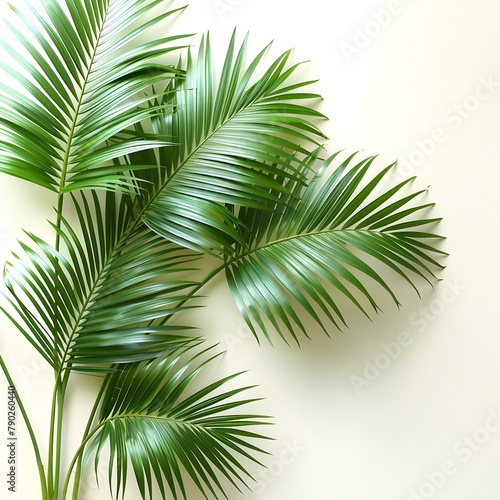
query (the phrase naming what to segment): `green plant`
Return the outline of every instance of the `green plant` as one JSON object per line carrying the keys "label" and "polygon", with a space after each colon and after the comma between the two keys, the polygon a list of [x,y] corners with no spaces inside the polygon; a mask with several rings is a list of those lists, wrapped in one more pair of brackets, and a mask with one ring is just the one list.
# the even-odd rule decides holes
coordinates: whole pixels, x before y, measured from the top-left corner
{"label": "green plant", "polygon": [[[0,41],[11,60],[0,64],[14,84],[0,83],[0,170],[52,191],[54,196],[53,242],[44,241],[29,231],[5,267],[2,310],[55,372],[47,457],[43,456],[20,395],[16,394],[36,453],[43,500],[76,497],[84,468],[93,460],[97,466],[105,448],[109,446],[112,489],[117,494],[125,489],[130,465],[145,499],[156,481],[163,497],[186,498],[185,482],[188,477],[208,498],[225,496],[226,483],[240,489],[250,483],[244,460],[258,461],[264,435],[252,429],[268,423],[267,417],[237,411],[254,400],[244,395],[251,387],[226,388],[232,377],[193,386],[193,381],[216,356],[192,330],[191,325],[178,323],[192,307],[200,307],[200,290],[216,277],[223,274],[241,312],[256,338],[277,339],[297,344],[308,335],[302,319],[308,315],[328,334],[329,325],[347,325],[337,299],[340,295],[367,316],[378,311],[374,284],[400,303],[379,270],[385,267],[417,289],[418,281],[432,282],[441,252],[435,244],[440,238],[431,228],[439,220],[426,215],[432,204],[417,201],[424,191],[406,192],[409,179],[385,190],[382,182],[394,164],[371,176],[373,158],[343,157],[340,152],[323,159],[325,138],[317,124],[324,117],[310,104],[320,97],[306,90],[314,81],[301,81],[287,51],[265,67],[267,47],[248,63],[246,57],[246,39],[239,47],[233,35],[220,74],[214,70],[208,35],[201,40],[196,58],[182,43],[186,35],[149,39],[150,30],[183,9],[165,8],[163,0],[43,0],[43,11],[26,1],[22,10],[11,7],[30,35],[4,20],[21,45],[17,51]],[[67,471],[61,471],[62,435],[68,382],[76,371],[96,376],[103,380],[79,447]],[[15,384],[2,358],[0,364],[10,384]],[[217,264],[207,272],[202,259],[212,259]]]}

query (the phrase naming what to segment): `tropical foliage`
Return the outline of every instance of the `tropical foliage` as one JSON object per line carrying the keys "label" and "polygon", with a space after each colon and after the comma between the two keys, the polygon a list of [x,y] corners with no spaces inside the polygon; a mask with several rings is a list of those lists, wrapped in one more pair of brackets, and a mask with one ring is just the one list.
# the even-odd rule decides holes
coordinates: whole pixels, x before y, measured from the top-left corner
{"label": "tropical foliage", "polygon": [[[53,192],[55,214],[51,226],[53,242],[27,232],[5,267],[2,311],[52,368],[55,375],[47,458],[43,454],[19,393],[17,397],[31,436],[38,466],[43,500],[77,497],[83,472],[91,461],[98,467],[105,450],[109,450],[111,488],[118,495],[132,473],[143,498],[151,498],[155,482],[163,498],[187,498],[186,481],[194,483],[206,498],[226,497],[227,484],[239,490],[252,484],[244,461],[261,462],[263,434],[253,428],[268,424],[268,418],[241,409],[256,399],[245,394],[251,387],[234,388],[232,375],[200,386],[192,382],[217,356],[180,313],[203,304],[199,291],[217,276],[224,276],[242,315],[256,337],[298,343],[309,336],[303,318],[310,317],[325,332],[348,325],[341,304],[346,300],[367,317],[378,311],[377,296],[383,290],[399,305],[384,268],[416,288],[425,281],[432,283],[441,264],[430,203],[421,200],[424,191],[408,192],[409,179],[387,189],[386,178],[394,164],[372,175],[374,159],[324,153],[325,138],[318,125],[324,117],[313,106],[319,96],[308,89],[315,82],[302,80],[289,50],[269,62],[269,46],[249,60],[246,39],[239,43],[234,33],[219,73],[215,69],[209,36],[201,37],[196,54],[187,46],[187,34],[153,38],[149,34],[182,10],[160,0],[44,0],[42,9],[25,0],[20,8],[11,5],[15,22],[5,16],[4,23],[19,42],[18,50],[4,42],[0,68],[9,77],[0,83],[0,170]],[[62,433],[68,384],[75,371],[94,375],[103,380],[81,442],[67,471],[62,471]],[[208,258],[219,263],[207,273],[201,261]],[[14,382],[2,358],[1,365],[10,384]]]}

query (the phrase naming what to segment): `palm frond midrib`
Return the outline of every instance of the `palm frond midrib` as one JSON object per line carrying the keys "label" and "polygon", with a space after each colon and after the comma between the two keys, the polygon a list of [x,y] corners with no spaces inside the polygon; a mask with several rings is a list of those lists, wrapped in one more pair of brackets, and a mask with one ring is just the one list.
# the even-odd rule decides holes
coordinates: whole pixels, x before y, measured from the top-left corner
{"label": "palm frond midrib", "polygon": [[175,180],[176,176],[203,147],[225,126],[236,118],[240,114],[253,105],[258,103],[260,99],[256,99],[248,103],[248,105],[239,109],[215,127],[211,127],[200,142],[194,146],[192,150],[188,152],[186,156],[181,160],[177,166],[173,168],[172,172],[163,182],[155,192],[151,195],[138,214],[138,219],[141,219],[153,204],[157,198],[159,198],[171,182]]}
{"label": "palm frond midrib", "polygon": [[[256,424],[257,415],[251,415],[242,416],[234,415],[224,415],[210,416],[202,418],[181,418],[163,413],[150,413],[146,410],[143,411],[125,412],[112,415],[101,420],[96,426],[93,431],[94,436],[103,427],[116,421],[135,420],[152,422],[156,422],[179,428],[189,429],[195,432],[205,432],[208,434],[217,435],[222,434],[225,426],[235,435],[239,433],[237,427],[244,427],[249,424]],[[265,421],[259,421],[259,425],[264,425]],[[214,408],[210,411],[215,413]],[[251,434],[248,430],[246,434]],[[258,417],[264,418],[263,415]],[[255,433],[255,437],[259,436]]]}
{"label": "palm frond midrib", "polygon": [[284,244],[288,242],[300,239],[305,239],[309,237],[317,237],[326,234],[340,233],[345,234],[351,233],[360,234],[370,234],[380,236],[394,236],[389,233],[385,233],[376,230],[347,228],[328,228],[326,229],[294,234],[250,247],[241,252],[235,254],[228,258],[218,267],[214,269],[202,280],[198,284],[189,295],[187,299],[180,304],[183,305],[194,296],[213,279],[214,279],[221,273],[232,267],[235,263],[243,261],[247,257],[254,255],[269,248]]}
{"label": "palm frond midrib", "polygon": [[138,220],[134,218],[123,232],[112,248],[109,249],[105,258],[101,261],[99,270],[93,276],[92,283],[88,284],[85,298],[81,303],[79,312],[75,316],[75,320],[71,329],[66,338],[66,346],[63,352],[59,373],[60,374],[65,370],[71,357],[71,352],[75,340],[85,322],[86,315],[89,313],[90,308],[99,295],[99,291],[105,282],[107,274],[110,270],[113,262],[120,254],[121,249],[128,240],[136,228]]}
{"label": "palm frond midrib", "polygon": [[[380,235],[383,231],[367,229],[360,229],[349,227],[348,228],[342,227],[339,228],[333,227],[323,229],[311,230],[304,232],[299,232],[274,239],[269,238],[263,244],[262,240],[244,250],[244,251],[236,253],[232,258],[230,263],[233,263],[237,261],[266,249],[298,239],[304,239],[311,237],[320,236],[324,234],[330,234],[339,233],[346,234],[350,233],[361,234],[375,234]],[[391,233],[384,233],[388,235]]]}
{"label": "palm frond midrib", "polygon": [[89,311],[90,306],[93,304],[98,295],[98,291],[104,282],[106,273],[109,269],[111,263],[117,254],[120,244],[118,244],[106,260],[102,267],[96,275],[91,285],[88,289],[85,300],[81,302],[80,310],[76,316],[73,326],[67,336],[66,345],[62,354],[60,368],[58,373],[59,375],[67,368],[67,364],[71,356],[71,352],[74,342],[78,335],[85,321],[85,318]]}
{"label": "palm frond midrib", "polygon": [[58,196],[58,214],[61,214],[62,202],[65,191],[69,165],[73,147],[73,141],[81,114],[80,112],[87,88],[88,82],[93,70],[95,60],[97,56],[100,41],[106,22],[107,17],[111,3],[109,0],[108,5],[105,10],[105,14],[94,42],[93,51],[89,56],[86,73],[83,77],[83,81],[80,87],[75,106],[70,126],[62,160],[61,173]]}

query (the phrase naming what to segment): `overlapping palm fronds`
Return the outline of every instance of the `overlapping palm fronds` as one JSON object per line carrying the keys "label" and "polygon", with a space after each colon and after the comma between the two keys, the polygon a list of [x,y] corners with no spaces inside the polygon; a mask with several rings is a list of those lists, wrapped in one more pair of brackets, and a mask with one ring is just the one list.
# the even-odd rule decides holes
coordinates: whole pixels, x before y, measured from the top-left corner
{"label": "overlapping palm fronds", "polygon": [[252,387],[241,387],[220,392],[222,387],[239,375],[230,376],[197,390],[191,390],[194,378],[203,376],[204,370],[217,356],[202,359],[203,351],[186,359],[184,355],[190,348],[185,346],[153,360],[124,366],[108,378],[98,424],[95,431],[96,436],[88,450],[89,457],[96,448],[96,466],[104,446],[110,444],[111,460],[110,479],[117,495],[126,488],[128,464],[130,460],[143,499],[152,494],[153,477],[159,486],[162,498],[167,498],[166,487],[173,499],[186,498],[185,473],[207,498],[210,493],[215,498],[227,498],[221,477],[240,490],[251,476],[241,463],[240,458],[260,464],[254,455],[266,453],[255,444],[265,437],[247,428],[268,423],[267,417],[247,414],[235,414],[231,411],[256,400],[237,398]]}
{"label": "overlapping palm fronds", "polygon": [[268,47],[246,66],[246,39],[238,50],[233,33],[220,77],[216,80],[209,39],[203,40],[195,62],[189,54],[185,79],[176,88],[172,112],[155,120],[156,131],[174,139],[179,146],[167,149],[162,157],[168,176],[143,215],[144,222],[157,233],[172,241],[204,253],[219,254],[236,242],[243,243],[239,235],[240,222],[231,207],[238,206],[258,208],[269,201],[280,203],[279,195],[286,190],[276,177],[283,177],[301,180],[301,158],[310,154],[310,147],[324,137],[312,120],[323,116],[304,104],[297,104],[302,100],[318,99],[318,95],[299,91],[312,82],[290,83],[298,65],[289,66],[290,51],[284,53],[264,71],[257,72]]}
{"label": "overlapping palm fronds", "polygon": [[[145,106],[144,91],[154,84],[177,75],[179,70],[156,59],[178,48],[172,43],[181,37],[175,36],[146,42],[141,38],[155,25],[178,10],[169,10],[149,20],[148,13],[164,1],[158,0],[121,1],[115,0],[97,1],[77,0],[61,4],[55,0],[43,0],[43,10],[24,1],[24,9],[13,8],[32,36],[27,37],[5,18],[8,27],[19,40],[24,50],[12,54],[13,63],[0,62],[0,68],[15,79],[16,85],[0,84],[2,103],[0,110],[0,123],[2,134],[2,147],[0,151],[0,171],[16,176],[52,190],[59,194],[78,189],[100,188],[129,189],[131,184],[127,171],[114,165],[112,161],[132,152],[164,145],[164,141],[145,137],[118,139],[118,133],[151,116],[152,110]],[[13,52],[8,44],[1,42],[6,52]]]}
{"label": "overlapping palm fronds", "polygon": [[[171,58],[183,36],[148,38],[151,30],[181,10],[162,0],[45,0],[41,9],[24,0],[22,8],[11,7],[25,31],[5,18],[6,25],[21,43],[19,52],[1,41],[5,54],[0,67],[13,83],[0,82],[0,170],[55,192],[54,242],[45,241],[29,230],[5,267],[2,310],[54,371],[55,383],[51,405],[47,460],[43,458],[20,394],[18,400],[35,449],[43,500],[67,499],[71,486],[76,500],[85,466],[93,461],[97,468],[108,446],[111,459],[109,480],[115,495],[124,493],[130,465],[143,499],[152,497],[156,482],[162,498],[186,498],[188,479],[208,498],[228,498],[227,485],[240,491],[252,478],[243,461],[259,462],[261,433],[252,430],[268,419],[240,410],[257,398],[242,396],[253,387],[234,388],[235,375],[197,385],[192,382],[216,356],[201,346],[203,332],[193,335],[188,310],[201,305],[200,290],[215,277],[223,274],[242,314],[256,336],[273,340],[273,331],[288,343],[309,336],[304,319],[309,316],[328,334],[328,322],[341,329],[348,322],[340,304],[345,298],[366,315],[379,309],[375,284],[400,304],[383,267],[418,290],[421,282],[432,282],[441,264],[434,224],[440,220],[426,215],[432,204],[419,200],[425,192],[408,193],[409,180],[384,190],[382,182],[392,166],[372,176],[373,157],[356,162],[353,156],[339,162],[339,153],[324,160],[324,136],[317,124],[325,117],[313,107],[320,96],[306,89],[315,82],[302,80],[289,51],[268,62],[269,46],[247,60],[247,38],[239,46],[234,32],[221,68],[217,71],[208,34],[201,39],[197,54],[187,49],[185,65]],[[101,376],[102,385],[64,482],[61,477],[65,398],[69,380],[75,371]],[[207,271],[200,261],[207,256],[219,264]],[[14,382],[0,355],[0,364],[10,383]]]}

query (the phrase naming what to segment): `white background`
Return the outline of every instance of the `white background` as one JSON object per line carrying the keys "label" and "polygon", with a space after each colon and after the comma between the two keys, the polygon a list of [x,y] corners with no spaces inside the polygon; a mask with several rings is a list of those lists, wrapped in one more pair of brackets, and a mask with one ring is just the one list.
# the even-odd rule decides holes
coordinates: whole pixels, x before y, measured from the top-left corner
{"label": "white background", "polygon": [[[312,327],[313,340],[298,348],[258,346],[250,336],[222,283],[210,288],[209,306],[198,319],[209,337],[229,351],[218,365],[219,375],[247,369],[242,381],[260,385],[253,393],[267,398],[258,409],[275,416],[273,457],[263,459],[270,467],[265,476],[255,469],[258,479],[254,494],[229,498],[260,500],[499,500],[500,426],[500,400],[499,269],[498,265],[500,66],[500,3],[496,0],[364,0],[360,1],[320,0],[194,0],[175,26],[175,32],[203,32],[210,28],[220,65],[234,25],[241,36],[249,29],[252,49],[257,50],[274,38],[273,55],[294,46],[294,61],[311,60],[303,70],[306,77],[320,78],[315,90],[325,97],[320,109],[330,118],[323,126],[330,139],[328,150],[380,154],[379,167],[398,159],[401,176],[417,175],[416,187],[430,187],[428,199],[436,202],[435,215],[445,217],[438,230],[448,238],[442,248],[451,253],[436,289],[424,288],[421,302],[407,287],[397,284],[404,307],[400,311],[383,298],[385,313],[372,321],[351,316],[349,331],[326,338]],[[34,415],[35,428],[42,436],[46,429],[52,375],[4,321],[0,337],[0,348],[5,352],[20,391]],[[0,178],[0,224],[2,261],[23,227],[44,234],[44,219],[52,217],[50,196],[11,178]],[[36,471],[31,457],[27,434],[21,435],[17,495],[8,495],[0,479],[0,498],[39,499]],[[67,429],[66,445],[70,446],[81,423],[78,402],[86,400],[87,384],[74,389],[70,402],[73,406],[73,426]],[[82,499],[109,499],[105,481],[98,491],[88,478]],[[389,363],[383,347],[391,345],[395,353]],[[131,484],[126,500],[139,499]],[[0,456],[0,477],[7,461]],[[393,343],[405,340],[399,351]],[[202,499],[195,492],[188,500]]]}

